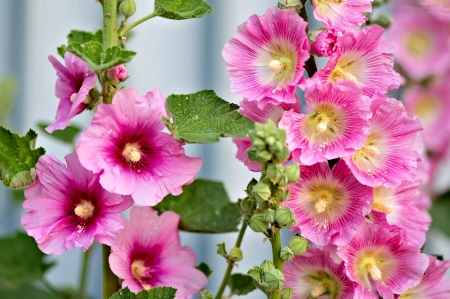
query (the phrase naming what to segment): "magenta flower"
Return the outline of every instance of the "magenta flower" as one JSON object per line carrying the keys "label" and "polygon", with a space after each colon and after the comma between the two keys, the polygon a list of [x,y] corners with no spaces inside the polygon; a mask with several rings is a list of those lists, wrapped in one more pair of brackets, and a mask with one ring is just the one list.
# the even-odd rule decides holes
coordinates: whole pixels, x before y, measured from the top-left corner
{"label": "magenta flower", "polygon": [[130,222],[125,221],[125,229],[120,232],[119,239],[117,243],[111,247],[111,253],[109,259],[110,266],[113,273],[123,280],[122,287],[129,287],[131,291],[138,292],[143,289],[148,289],[161,286],[169,286],[177,289],[176,299],[190,299],[206,285],[207,279],[203,273],[195,268],[197,258],[191,248],[181,246],[178,231],[179,216],[171,211],[165,212],[158,217],[157,212],[148,207],[133,207],[131,211]]}
{"label": "magenta flower", "polygon": [[295,231],[301,231],[301,235],[319,246],[324,246],[331,242],[337,245],[345,245],[350,241],[358,226],[365,221],[365,216],[370,212],[373,199],[373,189],[358,182],[351,173],[344,161],[340,161],[330,170],[326,162],[318,163],[312,166],[301,166],[301,174],[299,182],[289,186],[291,193],[290,198],[282,204],[292,209],[295,219],[297,222],[291,229]]}
{"label": "magenta flower", "polygon": [[319,70],[313,77],[314,80],[335,82],[343,80],[353,82],[362,90],[363,94],[371,97],[376,93],[384,94],[391,90],[397,89],[400,84],[400,75],[393,70],[393,53],[390,40],[386,37],[382,37],[384,30],[381,26],[373,25],[364,28],[363,30],[355,33],[348,33],[339,38],[336,45],[337,50],[331,57],[324,70]]}
{"label": "magenta flower", "polygon": [[56,130],[61,130],[70,125],[70,119],[79,114],[86,108],[90,101],[89,91],[95,86],[95,72],[89,68],[86,62],[85,62],[70,52],[66,52],[64,58],[65,62],[65,66],[60,63],[55,57],[51,56],[48,57],[56,71],[58,77],[55,88],[56,92],[56,95],[60,100],[57,111],[56,120],[53,124],[47,127],[46,130],[50,133]]}
{"label": "magenta flower", "polygon": [[222,53],[227,65],[227,69],[231,82],[231,91],[241,95],[251,101],[257,101],[261,109],[268,103],[295,103],[298,99],[293,96],[296,86],[304,80],[304,63],[309,57],[309,46],[305,30],[307,25],[305,21],[294,11],[289,9],[281,10],[275,7],[269,7],[263,16],[253,15],[244,23],[239,26],[236,37],[230,40],[224,47]]}
{"label": "magenta flower", "polygon": [[67,163],[67,167],[51,155],[41,156],[36,165],[37,178],[25,191],[26,199],[23,204],[24,209],[31,210],[22,216],[21,222],[29,235],[34,237],[40,249],[47,254],[60,254],[70,248],[80,247],[85,251],[91,246],[94,240],[103,244],[112,245],[117,241],[119,231],[124,228],[124,220],[120,213],[133,205],[132,197],[112,194],[103,189],[99,182],[99,175],[91,172],[82,167],[76,154],[70,154],[65,157]]}
{"label": "magenta flower", "polygon": [[306,102],[316,111],[307,115],[300,114],[293,111],[285,112],[279,123],[279,127],[287,131],[286,143],[292,154],[294,162],[308,165],[336,158],[353,153],[363,145],[370,129],[370,101],[368,97],[361,95],[361,91],[352,83],[348,82],[332,83],[312,82],[308,87],[305,94]]}
{"label": "magenta flower", "polygon": [[318,56],[323,57],[329,57],[333,55],[337,50],[337,41],[339,37],[335,29],[330,28],[322,31],[317,35],[314,41],[311,45],[311,52]]}
{"label": "magenta flower", "polygon": [[165,97],[157,90],[140,97],[135,89],[126,89],[118,92],[114,98],[111,105],[100,104],[94,116],[91,126],[84,131],[77,143],[77,151],[83,166],[95,173],[100,173],[100,182],[105,189],[114,193],[126,195],[131,195],[136,202],[143,205],[155,205],[168,194],[181,195],[183,185],[191,183],[201,166],[201,159],[186,156],[183,147],[183,143],[176,141],[171,135],[162,132],[164,126],[161,120],[162,115],[167,115],[165,108]]}
{"label": "magenta flower", "polygon": [[338,253],[344,261],[348,277],[357,283],[355,291],[355,298],[366,299],[379,299],[378,294],[384,299],[393,299],[395,294],[400,294],[405,291],[417,286],[420,282],[429,262],[427,255],[421,254],[419,248],[411,246],[404,240],[403,231],[393,226],[389,227],[367,223],[363,223],[358,229],[352,240],[349,244],[338,249]]}
{"label": "magenta flower", "polygon": [[356,178],[362,183],[369,186],[376,187],[382,185],[391,188],[396,188],[402,181],[414,181],[417,173],[417,161],[420,157],[423,146],[420,134],[421,126],[420,121],[417,117],[406,112],[403,104],[395,99],[381,97],[371,102],[371,110],[373,114],[371,121],[371,129],[364,146],[351,156],[343,157],[346,161]]}
{"label": "magenta flower", "polygon": [[450,260],[440,261],[433,256],[429,256],[429,265],[425,272],[424,276],[420,284],[413,288],[405,292],[400,295],[399,299],[446,299],[450,298],[450,280],[445,278],[444,276],[446,272],[450,267]]}
{"label": "magenta flower", "polygon": [[365,23],[367,19],[364,15],[364,13],[373,11],[371,3],[374,0],[342,0],[344,1],[336,0],[313,0],[314,15],[316,19],[324,23],[327,28],[332,28],[338,31],[343,32],[355,31],[359,30],[359,26]]}
{"label": "magenta flower", "polygon": [[309,248],[304,255],[294,257],[291,263],[286,263],[284,267],[285,283],[284,287],[292,287],[294,296],[291,299],[318,298],[325,298],[342,299],[354,299],[354,283],[346,276],[343,262],[337,263],[332,259],[328,251],[323,251],[318,248]]}

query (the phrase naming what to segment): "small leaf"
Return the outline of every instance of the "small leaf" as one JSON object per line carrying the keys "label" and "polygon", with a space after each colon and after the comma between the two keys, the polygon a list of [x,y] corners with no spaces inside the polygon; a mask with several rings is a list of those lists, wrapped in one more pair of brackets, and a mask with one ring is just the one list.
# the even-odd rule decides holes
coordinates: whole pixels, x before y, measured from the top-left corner
{"label": "small leaf", "polygon": [[106,51],[105,57],[100,68],[102,70],[107,70],[121,64],[124,64],[130,61],[136,54],[136,52],[126,50],[118,46],[113,46],[115,47],[109,48]]}
{"label": "small leaf", "polygon": [[62,44],[64,45],[62,45],[59,47],[57,47],[57,52],[64,60],[65,51],[66,53],[66,45]]}
{"label": "small leaf", "polygon": [[136,294],[130,291],[128,287],[120,290],[111,296],[110,299],[174,299],[176,294],[176,289],[169,287],[160,287],[152,288],[148,290],[143,290]]}
{"label": "small leaf", "polygon": [[237,227],[241,215],[235,204],[230,202],[228,196],[222,183],[203,179],[197,179],[191,184],[183,187],[183,193],[177,196],[169,195],[164,198],[155,208],[160,213],[168,210],[173,211],[180,215],[180,219],[179,228],[184,231],[208,233],[221,233],[237,231]]}
{"label": "small leaf", "polygon": [[155,7],[154,11],[161,17],[174,20],[179,20],[195,18],[202,18],[205,14],[214,12],[212,8],[209,4],[202,0],[155,0]]}
{"label": "small leaf", "polygon": [[211,90],[203,90],[194,94],[180,95],[171,95],[167,98],[166,105],[169,113],[172,117],[173,123],[163,118],[163,121],[176,139],[183,142],[194,143],[213,143],[219,141],[219,137],[243,137],[247,136],[248,130],[253,129],[254,123],[246,117],[238,113],[239,106],[235,104],[229,103],[220,98]]}
{"label": "small leaf", "polygon": [[36,132],[30,129],[25,136],[21,137],[19,135],[11,133],[10,131],[0,126],[0,178],[7,187],[14,189],[26,187],[33,182],[36,176],[35,166],[40,156],[46,153],[42,147],[35,149],[35,143],[37,136]]}
{"label": "small leaf", "polygon": [[90,41],[93,41],[101,43],[103,42],[102,38],[102,30],[98,30],[98,31],[94,33],[83,31],[77,30],[73,30],[68,34],[67,38],[69,43],[73,42],[82,43],[86,43]]}
{"label": "small leaf", "polygon": [[203,272],[206,276],[207,277],[209,277],[213,272],[213,271],[209,266],[209,265],[203,262],[201,263],[197,266],[195,267],[199,270]]}
{"label": "small leaf", "polygon": [[225,243],[219,243],[221,244],[217,244],[217,246],[218,248],[216,253],[220,255],[226,259],[228,259],[228,255],[226,251]]}
{"label": "small leaf", "polygon": [[37,124],[40,130],[49,136],[50,136],[61,141],[69,144],[73,144],[74,140],[77,135],[81,130],[80,128],[74,125],[69,126],[62,130],[57,130],[55,131],[51,134],[44,129],[50,125],[50,123],[41,122]]}
{"label": "small leaf", "polygon": [[244,295],[256,289],[251,276],[237,273],[231,276],[228,282],[228,286],[229,286],[231,291],[231,295]]}

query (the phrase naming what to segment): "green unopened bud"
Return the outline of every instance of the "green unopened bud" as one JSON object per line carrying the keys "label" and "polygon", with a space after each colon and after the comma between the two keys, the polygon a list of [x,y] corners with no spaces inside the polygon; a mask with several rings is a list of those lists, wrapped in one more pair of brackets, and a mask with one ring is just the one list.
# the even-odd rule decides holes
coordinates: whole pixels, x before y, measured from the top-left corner
{"label": "green unopened bud", "polygon": [[381,13],[376,20],[373,21],[373,23],[377,24],[386,29],[390,28],[389,27],[392,23],[392,18],[390,15],[383,13]]}
{"label": "green unopened bud", "polygon": [[269,260],[267,259],[266,258],[260,266],[261,271],[264,273],[269,271],[272,270],[276,269],[275,265]]}
{"label": "green unopened bud", "polygon": [[279,178],[278,183],[281,186],[286,186],[288,183],[288,179],[286,174],[284,174]]}
{"label": "green unopened bud", "polygon": [[384,4],[384,1],[382,0],[375,0],[372,2],[372,6],[373,8],[378,7]]}
{"label": "green unopened bud", "polygon": [[278,141],[276,142],[272,145],[269,146],[268,149],[271,153],[275,154],[281,151],[282,151],[285,146],[282,142]]}
{"label": "green unopened bud", "polygon": [[266,177],[270,179],[271,179],[271,181],[275,183],[280,179],[283,174],[283,166],[280,164],[269,164],[266,169]]}
{"label": "green unopened bud", "polygon": [[275,221],[275,210],[271,209],[266,209],[268,210],[264,211],[263,216],[266,222],[267,221],[269,223],[274,223]]}
{"label": "green unopened bud", "polygon": [[252,196],[257,200],[255,201],[260,202],[265,201],[269,199],[271,195],[271,191],[269,186],[268,185],[261,182],[260,182],[253,186],[252,192]]}
{"label": "green unopened bud", "polygon": [[255,266],[253,268],[248,270],[247,274],[253,278],[258,284],[260,284],[262,280],[262,271],[259,267]]}
{"label": "green unopened bud", "polygon": [[281,292],[281,299],[292,299],[293,297],[293,292],[292,287],[287,287],[289,288],[284,288]]}
{"label": "green unopened bud", "polygon": [[282,288],[284,284],[285,281],[283,273],[280,270],[276,269],[275,269],[265,272],[264,278],[264,282],[268,285],[270,289],[274,290],[278,290]]}
{"label": "green unopened bud", "polygon": [[284,173],[286,174],[288,181],[289,184],[296,183],[300,178],[300,168],[298,164],[289,164],[284,166]]}
{"label": "green unopened bud", "polygon": [[289,149],[285,146],[282,146],[284,147],[279,151],[276,153],[274,153],[274,160],[278,161],[279,162],[283,162],[287,160],[290,154],[290,153]]}
{"label": "green unopened bud", "polygon": [[129,17],[135,14],[136,10],[136,5],[134,1],[132,0],[126,0],[122,2],[119,7],[119,12],[126,17]]}
{"label": "green unopened bud", "polygon": [[287,246],[286,246],[281,249],[280,256],[284,261],[291,261],[293,259],[294,255],[293,251]]}
{"label": "green unopened bud", "polygon": [[266,148],[266,144],[264,140],[262,138],[256,137],[254,141],[252,141],[252,144],[259,150],[264,150]]}
{"label": "green unopened bud", "polygon": [[252,214],[255,208],[256,204],[254,200],[250,200],[249,198],[244,198],[246,199],[239,199],[237,205],[242,214]]}
{"label": "green unopened bud", "polygon": [[291,209],[287,207],[281,207],[276,210],[275,217],[276,222],[278,223],[280,227],[289,227],[295,224],[294,215]]}
{"label": "green unopened bud", "polygon": [[282,201],[284,201],[290,198],[290,189],[288,188],[284,188],[279,194],[279,199]]}
{"label": "green unopened bud", "polygon": [[272,159],[272,155],[269,151],[265,150],[261,150],[263,151],[258,151],[257,155],[260,162],[267,162],[271,160]]}
{"label": "green unopened bud", "polygon": [[202,290],[199,296],[199,299],[213,299],[214,297],[212,293],[208,290],[204,289],[205,290]]}
{"label": "green unopened bud", "polygon": [[243,258],[243,254],[241,249],[237,247],[234,247],[230,250],[229,255],[230,259],[234,261],[241,261]]}
{"label": "green unopened bud", "polygon": [[250,219],[249,224],[250,228],[255,232],[262,232],[266,231],[268,227],[268,223],[265,221],[263,216],[261,215],[253,215]]}
{"label": "green unopened bud", "polygon": [[295,255],[301,255],[305,253],[308,248],[308,241],[304,238],[299,236],[295,236],[291,238],[288,243],[288,246],[292,251]]}
{"label": "green unopened bud", "polygon": [[[249,148],[248,147],[247,152],[248,156],[250,161],[255,162],[260,162],[259,160],[258,153],[258,149],[255,147],[253,146]],[[261,162],[263,162],[262,160]]]}
{"label": "green unopened bud", "polygon": [[273,145],[276,141],[276,140],[273,136],[269,136],[265,138],[265,143],[269,146]]}

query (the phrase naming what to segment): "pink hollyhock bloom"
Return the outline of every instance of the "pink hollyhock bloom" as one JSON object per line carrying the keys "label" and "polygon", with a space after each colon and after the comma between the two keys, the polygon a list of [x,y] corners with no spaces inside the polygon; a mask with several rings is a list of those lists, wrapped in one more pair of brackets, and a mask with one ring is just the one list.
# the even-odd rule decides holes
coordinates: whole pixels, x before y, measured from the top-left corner
{"label": "pink hollyhock bloom", "polygon": [[448,0],[420,0],[418,1],[421,6],[425,7],[427,11],[433,15],[433,17],[434,17],[442,21],[446,22],[450,21],[450,1]]}
{"label": "pink hollyhock bloom", "polygon": [[391,188],[396,188],[403,181],[414,181],[417,173],[417,161],[420,157],[423,147],[422,140],[420,134],[421,127],[420,120],[415,116],[407,113],[402,103],[396,99],[381,97],[371,102],[371,110],[373,114],[371,121],[371,129],[364,146],[351,156],[343,157],[355,176],[361,183],[372,187],[376,187],[381,185]]}
{"label": "pink hollyhock bloom", "polygon": [[36,165],[37,178],[25,191],[26,199],[23,204],[24,209],[31,210],[22,216],[21,222],[29,235],[34,237],[40,249],[47,254],[60,254],[70,248],[81,247],[85,252],[92,244],[94,239],[100,243],[112,246],[117,240],[119,231],[124,228],[124,220],[120,213],[133,205],[132,197],[112,194],[103,189],[99,182],[99,175],[91,172],[82,167],[76,154],[70,154],[65,157],[67,163],[67,167],[51,155],[41,156]]}
{"label": "pink hollyhock bloom", "polygon": [[424,276],[420,284],[413,288],[403,293],[399,297],[399,299],[446,299],[450,298],[450,280],[445,278],[444,276],[446,272],[450,267],[450,260],[440,261],[433,256],[429,256],[429,265],[425,272]]}
{"label": "pink hollyhock bloom", "polygon": [[241,95],[251,101],[258,101],[261,109],[268,103],[295,103],[297,99],[293,94],[297,85],[304,80],[304,63],[309,57],[309,46],[306,33],[307,24],[295,11],[288,9],[281,10],[275,7],[269,7],[263,16],[253,15],[244,23],[239,26],[236,37],[230,40],[224,47],[222,53],[227,65],[227,69],[231,82],[231,91]]}
{"label": "pink hollyhock bloom", "polygon": [[183,143],[177,141],[170,135],[161,131],[165,128],[160,118],[168,113],[165,109],[165,97],[157,90],[150,92],[145,96],[140,97],[135,89],[123,89],[116,94],[111,105],[100,104],[94,116],[91,126],[84,131],[77,143],[77,152],[83,166],[95,173],[100,173],[100,183],[107,190],[118,194],[131,195],[136,202],[142,205],[155,205],[168,194],[181,195],[183,185],[191,183],[201,166],[201,159],[186,156],[183,147]]}
{"label": "pink hollyhock bloom", "polygon": [[120,232],[118,242],[112,246],[109,261],[112,272],[123,280],[122,287],[127,287],[134,292],[161,286],[169,286],[177,289],[175,299],[190,299],[206,285],[207,279],[203,273],[195,268],[196,262],[196,256],[192,249],[186,246],[181,247],[178,229],[179,215],[169,211],[165,212],[158,217],[157,212],[148,207],[132,207],[129,222],[125,220],[125,228]]}
{"label": "pink hollyhock bloom", "polygon": [[399,294],[418,285],[420,282],[429,262],[427,255],[421,254],[419,248],[411,246],[404,240],[403,231],[393,226],[389,227],[387,226],[377,225],[366,222],[360,226],[349,244],[339,248],[338,253],[344,261],[347,275],[351,280],[357,283],[355,291],[355,298],[364,299],[379,299],[378,293],[384,299],[393,299],[395,294]]}
{"label": "pink hollyhock bloom", "polygon": [[393,70],[393,53],[390,40],[386,37],[382,37],[384,30],[381,26],[373,25],[364,28],[364,29],[355,33],[348,33],[339,38],[336,44],[337,50],[331,57],[324,70],[319,70],[313,77],[314,80],[335,82],[343,80],[353,82],[362,90],[364,95],[371,97],[375,94],[379,93],[384,94],[391,90],[397,89],[401,83],[400,75]]}
{"label": "pink hollyhock bloom", "polygon": [[349,299],[354,299],[354,283],[346,276],[343,262],[337,263],[332,259],[328,251],[323,251],[318,248],[309,248],[302,256],[295,256],[291,262],[285,264],[284,268],[285,282],[284,287],[292,287],[294,296],[291,299],[318,298]]}
{"label": "pink hollyhock bloom", "polygon": [[60,100],[57,111],[56,120],[53,124],[47,127],[46,130],[50,133],[56,130],[61,130],[70,125],[70,119],[79,114],[86,108],[90,101],[89,91],[95,86],[95,72],[82,60],[70,52],[66,52],[64,56],[65,66],[60,63],[55,57],[51,56],[48,57],[56,71],[58,77],[55,88],[56,92],[56,95]]}
{"label": "pink hollyhock bloom", "polygon": [[296,183],[289,186],[291,193],[291,197],[282,204],[292,209],[295,219],[297,222],[291,229],[294,231],[301,231],[301,235],[319,246],[324,246],[331,242],[337,245],[345,245],[350,241],[358,226],[365,221],[365,216],[370,212],[373,199],[373,189],[358,182],[351,173],[344,161],[340,161],[330,170],[326,162],[318,163],[312,166],[302,166],[300,180]]}
{"label": "pink hollyhock bloom", "polygon": [[336,52],[337,48],[337,41],[339,37],[338,34],[334,28],[330,28],[322,31],[318,34],[314,41],[311,45],[311,52],[318,56],[323,57],[330,57]]}
{"label": "pink hollyhock bloom", "polygon": [[309,165],[351,154],[363,145],[370,129],[370,101],[368,97],[361,95],[361,91],[351,82],[342,82],[338,84],[330,83],[312,82],[309,86],[305,94],[306,101],[316,112],[306,115],[291,111],[285,112],[279,123],[279,127],[287,130],[287,137],[286,142],[289,149],[292,153],[294,162]]}
{"label": "pink hollyhock bloom", "polygon": [[449,68],[450,62],[450,45],[448,41],[449,31],[447,24],[436,19],[426,12],[423,8],[412,5],[410,1],[400,1],[395,7],[393,17],[395,21],[390,27],[389,31],[394,45],[396,60],[410,77],[419,80],[433,74],[440,75],[444,73]]}
{"label": "pink hollyhock bloom", "polygon": [[327,28],[332,28],[338,31],[342,32],[355,31],[359,30],[359,26],[365,23],[367,19],[364,15],[364,13],[373,11],[371,3],[374,0],[313,0],[314,15],[316,19],[324,23]]}

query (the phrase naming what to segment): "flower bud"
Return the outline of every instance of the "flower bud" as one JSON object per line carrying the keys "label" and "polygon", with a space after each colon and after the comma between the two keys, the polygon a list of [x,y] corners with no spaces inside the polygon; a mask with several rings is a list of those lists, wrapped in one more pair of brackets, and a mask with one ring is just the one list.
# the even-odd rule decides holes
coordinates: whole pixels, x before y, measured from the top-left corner
{"label": "flower bud", "polygon": [[291,249],[295,256],[296,255],[301,255],[305,253],[308,248],[308,241],[304,238],[299,236],[295,236],[291,238],[288,243],[288,247]]}
{"label": "flower bud", "polygon": [[268,285],[270,289],[274,290],[278,290],[282,288],[284,284],[285,281],[283,273],[280,270],[276,269],[275,269],[265,272],[264,278],[264,282]]}
{"label": "flower bud", "polygon": [[109,79],[113,81],[121,82],[125,81],[128,77],[128,73],[126,67],[122,64],[108,70],[107,74],[108,78]]}
{"label": "flower bud", "polygon": [[241,261],[243,258],[243,254],[241,249],[237,247],[233,247],[230,251],[229,256],[231,260],[236,261]]}
{"label": "flower bud", "polygon": [[296,183],[300,178],[300,168],[298,164],[289,164],[284,166],[284,173],[286,174],[288,181],[289,184]]}
{"label": "flower bud", "polygon": [[264,150],[266,148],[266,144],[264,140],[262,138],[256,137],[252,143],[258,150]]}
{"label": "flower bud", "polygon": [[392,18],[390,15],[383,13],[381,13],[376,20],[373,21],[373,23],[377,24],[386,29],[390,28],[389,27],[392,23]]}
{"label": "flower bud", "polygon": [[286,246],[282,248],[280,254],[281,259],[283,259],[285,261],[291,261],[294,256],[294,254],[292,250],[287,246]]}
{"label": "flower bud", "polygon": [[279,199],[282,201],[284,201],[290,198],[290,189],[288,188],[284,188],[279,194]]}
{"label": "flower bud", "polygon": [[261,283],[262,275],[262,271],[259,267],[255,266],[253,268],[248,270],[247,274],[251,277],[259,284]]}
{"label": "flower bud", "polygon": [[264,211],[263,216],[266,222],[270,223],[274,223],[275,221],[275,210],[271,209],[266,209],[268,210]]}
{"label": "flower bud", "polygon": [[204,289],[205,290],[202,290],[199,296],[199,299],[212,299],[214,298],[212,293],[208,290]]}
{"label": "flower bud", "polygon": [[300,10],[303,6],[300,0],[280,0],[278,4],[278,7],[282,9],[293,9],[297,11],[301,11]]}
{"label": "flower bud", "polygon": [[266,169],[266,175],[271,181],[275,183],[276,182],[280,179],[283,174],[283,167],[282,165],[277,163],[278,164],[269,164]]}
{"label": "flower bud", "polygon": [[276,269],[275,265],[269,260],[267,259],[266,258],[260,266],[261,271],[264,273],[268,271]]}
{"label": "flower bud", "polygon": [[258,202],[260,202],[265,201],[269,199],[271,195],[271,191],[269,186],[268,185],[261,182],[260,182],[253,186],[252,195],[256,200]]}
{"label": "flower bud", "polygon": [[295,224],[294,215],[291,209],[287,207],[281,207],[276,210],[275,217],[276,222],[278,223],[280,227],[289,227]]}
{"label": "flower bud", "polygon": [[269,151],[265,150],[261,150],[263,151],[259,151],[257,155],[258,155],[259,161],[264,162],[262,163],[270,161],[272,159],[272,155]]}
{"label": "flower bud", "polygon": [[289,288],[284,288],[281,292],[281,299],[292,299],[293,297],[293,292],[292,287],[287,287]]}
{"label": "flower bud", "polygon": [[274,157],[276,161],[281,162],[283,162],[287,160],[290,154],[290,153],[289,149],[285,146],[283,146],[283,148],[281,150],[274,154],[275,157]]}
{"label": "flower bud", "polygon": [[278,183],[281,186],[286,186],[288,183],[288,179],[286,174],[284,174],[279,178]]}
{"label": "flower bud", "polygon": [[255,232],[262,232],[266,231],[268,227],[268,223],[265,221],[263,216],[261,215],[253,215],[250,219],[249,224],[250,228]]}
{"label": "flower bud", "polygon": [[238,209],[240,210],[242,214],[252,214],[254,210],[256,205],[254,200],[250,200],[249,198],[244,198],[246,199],[239,199],[237,205]]}
{"label": "flower bud", "polygon": [[132,0],[126,0],[122,2],[119,7],[119,12],[126,17],[131,17],[136,11],[136,5],[134,1]]}
{"label": "flower bud", "polygon": [[251,147],[246,150],[250,161],[255,162],[263,162],[265,161],[260,161],[258,155],[258,149],[254,146]]}

